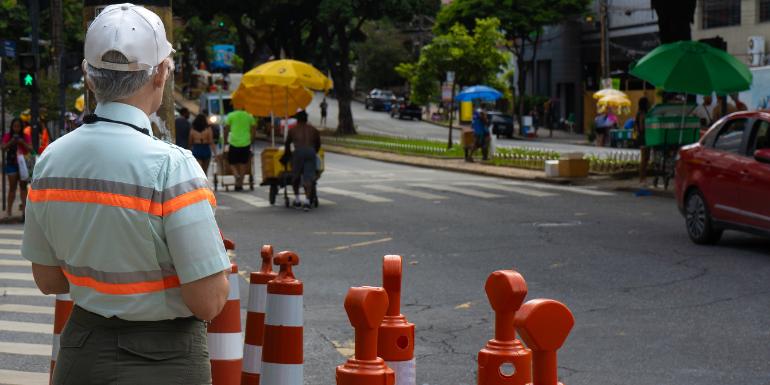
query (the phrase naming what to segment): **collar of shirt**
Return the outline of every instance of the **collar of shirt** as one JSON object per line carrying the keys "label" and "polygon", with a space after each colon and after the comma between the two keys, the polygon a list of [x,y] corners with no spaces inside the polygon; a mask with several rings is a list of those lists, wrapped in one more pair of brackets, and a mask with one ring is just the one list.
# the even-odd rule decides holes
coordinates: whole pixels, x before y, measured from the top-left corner
{"label": "collar of shirt", "polygon": [[113,120],[129,123],[139,127],[146,128],[152,133],[150,121],[147,115],[141,110],[133,106],[127,104],[115,102],[99,103],[95,110],[95,114],[100,117],[107,118]]}

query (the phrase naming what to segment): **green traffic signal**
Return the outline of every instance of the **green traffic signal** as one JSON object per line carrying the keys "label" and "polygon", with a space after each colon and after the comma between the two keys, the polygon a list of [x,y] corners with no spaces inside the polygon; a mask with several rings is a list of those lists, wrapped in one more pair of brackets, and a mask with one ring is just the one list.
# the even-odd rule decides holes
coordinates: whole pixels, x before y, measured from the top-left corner
{"label": "green traffic signal", "polygon": [[219,28],[224,28],[225,24],[223,21],[220,21],[218,24]]}
{"label": "green traffic signal", "polygon": [[36,87],[35,76],[35,74],[31,72],[20,72],[19,76],[20,82],[20,86],[24,88],[30,88],[28,89],[34,88]]}
{"label": "green traffic signal", "polygon": [[24,78],[24,85],[27,86],[32,86],[33,84],[33,80],[34,80],[31,74],[27,74]]}

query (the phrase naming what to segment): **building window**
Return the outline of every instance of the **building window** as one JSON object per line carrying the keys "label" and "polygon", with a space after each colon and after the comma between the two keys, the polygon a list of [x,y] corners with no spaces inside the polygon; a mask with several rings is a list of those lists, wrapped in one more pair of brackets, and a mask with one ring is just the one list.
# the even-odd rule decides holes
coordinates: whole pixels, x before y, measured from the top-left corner
{"label": "building window", "polygon": [[759,22],[765,22],[770,21],[770,0],[759,0]]}
{"label": "building window", "polygon": [[703,0],[702,21],[703,29],[740,25],[741,21],[741,0]]}

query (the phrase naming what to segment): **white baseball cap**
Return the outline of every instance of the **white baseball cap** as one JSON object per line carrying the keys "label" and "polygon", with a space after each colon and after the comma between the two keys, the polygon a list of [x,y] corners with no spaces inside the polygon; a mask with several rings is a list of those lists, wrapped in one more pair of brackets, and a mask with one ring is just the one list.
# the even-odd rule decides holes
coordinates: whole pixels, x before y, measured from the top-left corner
{"label": "white baseball cap", "polygon": [[[98,15],[88,28],[85,40],[84,56],[87,63],[94,67],[119,71],[131,71],[150,70],[159,64],[174,51],[171,44],[167,40],[163,23],[159,16],[146,8],[128,3],[109,5]],[[103,61],[104,54],[110,51],[118,51],[128,59],[129,63],[115,63]]]}

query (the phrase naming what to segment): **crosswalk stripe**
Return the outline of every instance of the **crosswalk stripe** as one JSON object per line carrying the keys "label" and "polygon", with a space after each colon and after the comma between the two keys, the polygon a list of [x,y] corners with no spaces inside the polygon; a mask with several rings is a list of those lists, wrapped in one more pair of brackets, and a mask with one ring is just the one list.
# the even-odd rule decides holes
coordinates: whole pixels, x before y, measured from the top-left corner
{"label": "crosswalk stripe", "polygon": [[11,255],[20,256],[21,254],[21,250],[19,249],[10,249],[0,248],[0,255]]}
{"label": "crosswalk stripe", "polygon": [[318,187],[318,191],[330,194],[339,195],[345,196],[371,203],[379,203],[392,202],[392,200],[390,199],[377,196],[360,192],[354,191],[345,190],[332,187]]}
{"label": "crosswalk stripe", "polygon": [[558,194],[543,191],[524,188],[520,187],[508,186],[493,184],[485,183],[463,182],[458,182],[453,185],[474,186],[480,188],[501,191],[510,192],[529,196],[540,197],[545,197],[554,196]]}
{"label": "crosswalk stripe", "polygon": [[21,229],[0,229],[0,234],[5,235],[23,235],[23,230]]}
{"label": "crosswalk stripe", "polygon": [[29,314],[54,314],[54,306],[39,306],[16,304],[0,304],[0,312],[28,313]]}
{"label": "crosswalk stripe", "polygon": [[12,239],[0,238],[0,245],[11,245],[20,246],[22,243],[23,242],[19,239]]}
{"label": "crosswalk stripe", "polygon": [[45,385],[49,384],[49,373],[27,372],[11,370],[0,369],[0,382],[4,385]]}
{"label": "crosswalk stripe", "polygon": [[33,333],[46,334],[51,334],[53,331],[53,325],[49,324],[26,322],[0,320],[0,331],[19,332]]}
{"label": "crosswalk stripe", "polygon": [[447,197],[416,190],[412,190],[383,185],[366,185],[362,187],[370,189],[386,192],[401,194],[409,196],[429,200],[440,200],[447,199]]}
{"label": "crosswalk stripe", "polygon": [[34,279],[31,273],[24,273],[4,272],[0,272],[0,280],[15,280],[30,281],[34,281]]}
{"label": "crosswalk stripe", "polygon": [[409,184],[411,186],[430,189],[449,192],[470,196],[474,197],[487,199],[492,198],[498,198],[502,197],[501,195],[484,192],[455,186],[435,184]]}
{"label": "crosswalk stripe", "polygon": [[269,201],[262,198],[257,197],[248,193],[220,193],[229,197],[243,202],[255,207],[259,208],[270,207]]}
{"label": "crosswalk stripe", "polygon": [[574,186],[566,186],[551,184],[537,183],[523,182],[509,181],[504,183],[508,185],[531,187],[554,190],[565,191],[580,194],[594,196],[611,196],[615,195],[614,193],[586,188]]}
{"label": "crosswalk stripe", "polygon": [[37,288],[32,288],[10,287],[0,287],[0,296],[46,296]]}
{"label": "crosswalk stripe", "polygon": [[323,198],[318,198],[319,204],[320,205],[336,205],[336,202],[331,201]]}
{"label": "crosswalk stripe", "polygon": [[52,345],[38,344],[21,343],[11,342],[4,342],[0,341],[0,353],[10,354],[31,355],[47,356],[50,357],[52,350]]}
{"label": "crosswalk stripe", "polygon": [[9,259],[0,259],[0,266],[18,266],[22,267],[31,266],[31,264],[29,261],[21,259],[17,259],[13,260]]}

